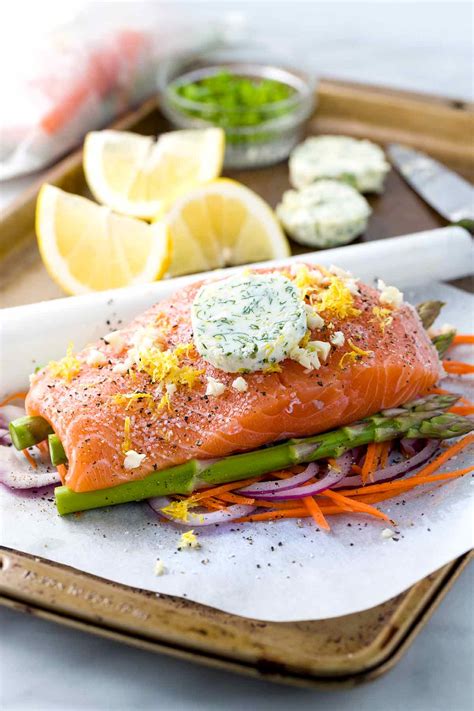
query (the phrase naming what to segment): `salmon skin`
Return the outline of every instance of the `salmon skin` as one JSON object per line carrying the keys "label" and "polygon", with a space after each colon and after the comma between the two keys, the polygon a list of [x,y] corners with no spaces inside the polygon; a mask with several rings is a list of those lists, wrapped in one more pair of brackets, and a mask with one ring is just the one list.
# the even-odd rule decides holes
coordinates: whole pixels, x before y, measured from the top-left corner
{"label": "salmon skin", "polygon": [[[279,440],[313,435],[353,422],[387,408],[395,407],[427,392],[440,377],[440,365],[437,353],[412,306],[404,303],[393,309],[382,307],[378,290],[359,282],[352,303],[358,313],[343,318],[336,313],[321,312],[325,325],[310,337],[328,341],[338,330],[344,334],[344,344],[332,346],[329,356],[319,369],[309,370],[289,358],[279,364],[279,372],[256,372],[243,374],[248,387],[243,393],[231,386],[237,374],[218,370],[201,357],[192,346],[191,305],[202,282],[191,285],[146,311],[125,328],[57,364],[50,364],[34,375],[26,402],[27,414],[41,416],[48,420],[61,440],[68,458],[62,481],[73,491],[84,492],[110,487],[189,460],[222,457],[236,452],[252,450]],[[155,352],[180,354],[177,373],[190,380],[167,388],[149,369],[141,370],[129,361],[138,334],[148,339]],[[206,383],[209,375],[224,384],[226,389],[218,396],[206,395]],[[126,452],[131,450],[143,456],[127,467]],[[307,303],[315,295],[310,292],[305,296]],[[269,270],[289,274],[284,268]]]}

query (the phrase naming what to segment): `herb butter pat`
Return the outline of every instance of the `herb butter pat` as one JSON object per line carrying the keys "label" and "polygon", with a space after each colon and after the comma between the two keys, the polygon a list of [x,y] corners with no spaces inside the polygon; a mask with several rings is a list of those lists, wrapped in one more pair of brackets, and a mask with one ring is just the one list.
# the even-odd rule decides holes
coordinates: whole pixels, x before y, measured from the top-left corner
{"label": "herb butter pat", "polygon": [[291,280],[280,274],[240,274],[222,280],[205,284],[199,289],[192,306],[192,321],[195,346],[202,357],[217,368],[226,372],[250,372],[264,370],[273,364],[283,361],[304,337],[308,327],[306,309],[298,288]]}
{"label": "herb butter pat", "polygon": [[369,204],[357,190],[349,185],[338,181],[325,179],[318,181],[299,190],[290,190],[285,192],[281,202],[276,209],[277,216],[288,234],[298,243],[309,246],[328,247],[346,244],[365,231],[371,211]]}
{"label": "herb butter pat", "polygon": [[290,176],[290,182],[296,188],[300,189],[314,181],[326,178],[349,180],[358,191],[382,193],[384,180],[390,168],[383,151],[379,146],[367,140],[360,140],[345,136],[334,136],[330,135],[309,137],[292,151],[289,162]]}

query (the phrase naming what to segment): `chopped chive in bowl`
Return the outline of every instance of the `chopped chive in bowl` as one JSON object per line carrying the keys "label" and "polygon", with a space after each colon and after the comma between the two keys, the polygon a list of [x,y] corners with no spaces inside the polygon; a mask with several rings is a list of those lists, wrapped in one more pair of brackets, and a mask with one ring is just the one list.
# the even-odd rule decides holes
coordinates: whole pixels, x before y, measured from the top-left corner
{"label": "chopped chive in bowl", "polygon": [[167,81],[162,90],[162,109],[169,119],[179,128],[202,128],[208,126],[218,126],[224,129],[226,134],[225,167],[232,168],[253,167],[275,163],[288,157],[290,151],[302,137],[304,124],[314,109],[314,84],[303,75],[294,71],[262,64],[237,63],[208,66],[175,75]]}

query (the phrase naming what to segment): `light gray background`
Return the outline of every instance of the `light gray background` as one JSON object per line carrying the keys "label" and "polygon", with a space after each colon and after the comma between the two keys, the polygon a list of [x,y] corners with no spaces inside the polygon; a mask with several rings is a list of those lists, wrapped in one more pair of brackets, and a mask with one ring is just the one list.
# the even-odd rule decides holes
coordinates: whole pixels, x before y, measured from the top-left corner
{"label": "light gray background", "polygon": [[[474,703],[473,667],[474,611],[472,601],[473,567],[462,576],[404,658],[392,672],[368,686],[341,692],[316,692],[276,686],[139,651],[0,608],[0,710],[5,711],[83,711],[181,710],[216,711],[311,709],[379,711],[470,711]],[[177,2],[185,13],[210,22],[226,11],[246,14],[251,31],[293,46],[320,75],[376,83],[465,99],[472,97],[472,4],[465,2],[229,2]],[[24,178],[0,186],[0,206],[9,203],[32,179]]]}

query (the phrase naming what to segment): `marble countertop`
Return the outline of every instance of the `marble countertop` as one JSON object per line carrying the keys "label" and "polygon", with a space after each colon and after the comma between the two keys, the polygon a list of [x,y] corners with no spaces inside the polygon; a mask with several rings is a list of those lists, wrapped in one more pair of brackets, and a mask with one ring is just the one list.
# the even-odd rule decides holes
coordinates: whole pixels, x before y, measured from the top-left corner
{"label": "marble countertop", "polygon": [[[469,711],[474,703],[472,664],[474,649],[474,618],[472,604],[474,569],[472,565],[461,577],[395,669],[372,684],[345,691],[321,692],[273,685],[138,650],[40,620],[0,607],[0,708],[4,711],[90,711],[174,710],[222,710],[305,709],[409,711]],[[470,4],[454,2],[382,3],[367,2],[347,3],[271,3],[277,10],[269,14],[267,2],[225,2],[226,10],[246,13],[251,23],[266,33],[289,37],[320,75],[377,83],[468,99],[472,90],[472,72],[468,69],[472,52]],[[27,177],[0,186],[0,206],[6,205],[32,181]],[[216,2],[182,3],[187,13],[198,12],[201,17],[212,19],[220,11]]]}

